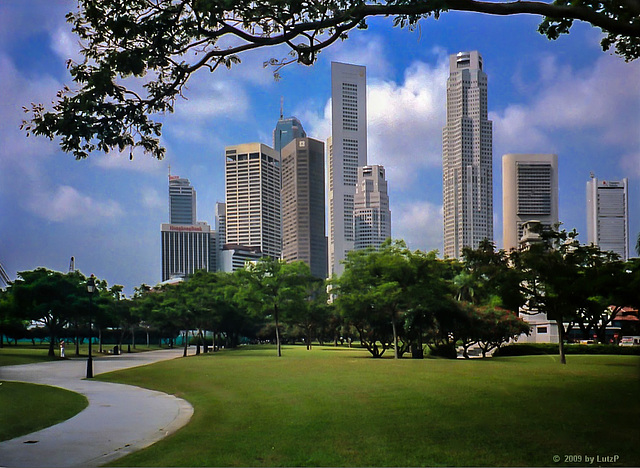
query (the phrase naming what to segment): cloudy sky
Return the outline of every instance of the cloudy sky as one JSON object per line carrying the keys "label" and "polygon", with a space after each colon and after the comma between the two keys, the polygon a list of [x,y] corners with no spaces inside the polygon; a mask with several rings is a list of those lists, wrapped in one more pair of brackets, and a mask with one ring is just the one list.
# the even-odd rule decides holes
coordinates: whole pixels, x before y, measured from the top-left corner
{"label": "cloudy sky", "polygon": [[168,220],[168,172],[190,179],[197,192],[198,219],[214,224],[214,202],[224,200],[224,146],[256,141],[270,144],[283,97],[285,114],[298,116],[309,136],[324,140],[330,135],[330,62],[339,61],[367,66],[369,163],[386,165],[391,202],[393,238],[404,238],[412,249],[442,250],[441,133],[445,118],[445,93],[449,54],[476,49],[482,54],[489,81],[489,112],[494,134],[494,194],[495,242],[502,248],[501,156],[509,152],[556,152],[559,158],[560,216],[564,229],[576,228],[586,242],[585,184],[591,171],[600,179],[630,178],[630,233],[634,240],[640,230],[640,61],[629,63],[599,49],[600,32],[585,24],[575,24],[570,35],[550,42],[535,31],[539,20],[534,17],[497,18],[468,13],[446,13],[438,20],[423,21],[416,32],[392,28],[390,20],[372,20],[368,31],[354,31],[349,39],[321,53],[314,67],[293,65],[283,69],[281,81],[274,81],[272,69],[261,67],[265,59],[285,57],[285,49],[266,49],[246,54],[237,68],[194,76],[174,114],[163,117],[167,156],[162,162],[140,153],[130,162],[127,154],[95,154],[82,162],[60,151],[56,142],[26,136],[19,128],[23,116],[22,107],[34,102],[48,104],[69,80],[65,66],[67,58],[78,58],[78,45],[63,17],[76,3],[68,0],[2,0],[0,8],[0,261],[12,279],[17,272],[41,266],[67,272],[71,255],[76,258],[76,267],[87,275],[93,273],[113,284],[123,284],[129,294],[141,283],[154,284],[161,280],[159,224]]}

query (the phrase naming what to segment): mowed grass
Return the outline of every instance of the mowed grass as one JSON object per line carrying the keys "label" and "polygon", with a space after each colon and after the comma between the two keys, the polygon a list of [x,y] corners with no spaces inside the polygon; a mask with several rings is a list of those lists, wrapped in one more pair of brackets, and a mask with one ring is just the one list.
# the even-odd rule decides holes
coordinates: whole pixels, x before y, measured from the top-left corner
{"label": "mowed grass", "polygon": [[169,361],[142,368],[102,375],[98,378],[156,389],[187,399],[196,409],[191,422],[176,434],[144,450],[116,461],[116,466],[564,466],[565,455],[618,456],[617,465],[640,466],[639,381],[640,358],[632,356],[569,356],[567,366],[561,366],[555,357],[545,356],[499,358],[483,360],[414,360],[370,359],[365,351],[352,349],[284,347],[282,358],[277,358],[272,347],[234,350]]}
{"label": "mowed grass", "polygon": [[17,382],[0,381],[0,441],[11,439],[40,430],[71,418],[87,407],[88,401],[84,396],[67,390],[55,387]]}

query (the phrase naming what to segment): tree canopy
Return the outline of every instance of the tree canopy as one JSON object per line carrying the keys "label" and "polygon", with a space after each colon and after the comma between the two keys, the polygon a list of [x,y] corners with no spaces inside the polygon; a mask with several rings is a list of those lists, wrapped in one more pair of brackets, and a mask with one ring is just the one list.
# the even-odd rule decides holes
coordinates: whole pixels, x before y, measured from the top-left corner
{"label": "tree canopy", "polygon": [[605,35],[601,44],[604,50],[612,48],[627,61],[640,57],[640,0],[556,0],[552,2],[531,1],[429,0],[322,0],[309,2],[270,0],[78,0],[78,11],[67,14],[67,18],[81,42],[84,59],[80,64],[68,60],[68,68],[76,89],[65,88],[58,93],[58,99],[50,112],[40,103],[24,109],[29,115],[22,125],[27,133],[60,139],[63,151],[73,153],[77,159],[86,158],[94,149],[103,151],[139,147],[161,160],[166,150],[160,144],[161,124],[150,117],[156,114],[172,112],[191,75],[202,69],[212,72],[221,66],[229,68],[240,62],[241,53],[254,49],[280,45],[289,47],[289,57],[271,59],[265,65],[274,65],[276,75],[281,67],[293,62],[309,65],[314,63],[319,52],[339,40],[345,40],[353,29],[367,29],[367,19],[374,17],[390,17],[394,26],[414,29],[421,20],[452,11],[468,11],[501,16],[528,14],[542,17],[538,31],[552,40],[568,33],[574,21],[583,21],[601,29]]}

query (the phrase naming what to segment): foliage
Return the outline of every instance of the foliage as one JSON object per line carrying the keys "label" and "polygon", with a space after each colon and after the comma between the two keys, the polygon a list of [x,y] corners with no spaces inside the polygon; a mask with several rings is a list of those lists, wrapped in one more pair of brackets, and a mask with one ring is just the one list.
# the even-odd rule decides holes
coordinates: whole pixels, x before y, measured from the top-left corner
{"label": "foliage", "polygon": [[78,10],[66,16],[82,45],[84,60],[80,63],[68,62],[68,68],[75,87],[61,90],[51,112],[41,104],[32,104],[23,126],[27,133],[60,138],[63,151],[73,153],[77,159],[87,158],[90,152],[138,147],[160,159],[166,151],[160,144],[161,124],[151,119],[151,115],[172,112],[191,75],[202,69],[212,72],[221,66],[229,68],[238,63],[242,53],[253,49],[281,45],[289,47],[291,56],[280,59],[273,59],[264,64],[274,66],[276,75],[281,67],[295,61],[307,65],[313,64],[319,52],[337,41],[346,39],[350,30],[367,28],[367,17],[391,17],[394,26],[416,28],[421,20],[450,11],[472,11],[495,15],[533,14],[545,18],[538,30],[552,40],[567,32],[575,20],[585,21],[602,30],[606,35],[602,42],[604,51],[614,46],[617,53],[629,60],[640,57],[640,8],[636,0],[558,0],[548,3],[533,1],[490,2],[478,0],[388,0],[384,2],[353,0],[326,0],[314,2],[187,0],[78,0]]}
{"label": "foliage", "polygon": [[[640,347],[634,346],[622,346],[607,344],[590,344],[586,345],[580,344],[568,344],[565,349],[567,354],[578,355],[586,354],[591,355],[640,355]],[[558,355],[558,344],[550,343],[514,343],[500,348],[494,355],[495,357],[500,356],[517,356],[540,355]]]}

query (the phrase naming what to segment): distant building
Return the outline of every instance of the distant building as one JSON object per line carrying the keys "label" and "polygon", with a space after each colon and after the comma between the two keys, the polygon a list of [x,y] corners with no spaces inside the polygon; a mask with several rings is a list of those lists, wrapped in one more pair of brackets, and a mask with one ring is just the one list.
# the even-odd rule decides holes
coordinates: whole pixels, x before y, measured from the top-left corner
{"label": "distant building", "polygon": [[249,143],[225,147],[226,237],[226,243],[251,248],[257,248],[266,256],[280,258],[282,245],[281,228],[281,208],[280,199],[281,179],[280,154],[268,146],[260,143]]}
{"label": "distant building", "polygon": [[624,178],[620,181],[614,181],[600,180],[592,176],[591,180],[587,181],[587,235],[589,243],[597,246],[604,251],[611,251],[617,253],[624,262],[629,259],[629,226],[628,203],[628,179]]}
{"label": "distant building", "polygon": [[292,141],[297,138],[304,138],[307,136],[301,123],[296,117],[283,118],[282,113],[277,123],[273,133],[273,149],[277,152],[279,152]]}
{"label": "distant building", "polygon": [[177,224],[192,225],[196,223],[196,194],[195,190],[190,184],[189,179],[181,178],[178,176],[169,176],[169,218],[171,224]]}
{"label": "distant building", "polygon": [[332,134],[328,141],[328,191],[329,231],[328,235],[329,249],[329,274],[340,275],[345,267],[341,263],[346,257],[347,252],[354,249],[353,213],[354,207],[355,187],[357,183],[358,167],[367,165],[367,124],[366,101],[366,68],[362,66],[331,62]]}
{"label": "distant building", "polygon": [[177,277],[186,277],[198,270],[210,270],[211,260],[211,249],[210,244],[212,231],[207,223],[201,222],[193,225],[173,224],[161,224],[162,261],[162,282]]}
{"label": "distant building", "polygon": [[459,53],[450,56],[450,73],[447,83],[446,124],[443,130],[443,206],[444,228],[444,257],[460,258],[464,247],[477,248],[482,240],[487,239],[493,242],[493,194],[492,171],[492,123],[488,118],[487,91],[487,76],[483,69],[482,56],[476,51]]}
{"label": "distant building", "polygon": [[378,248],[386,239],[391,237],[391,215],[384,167],[380,165],[358,167],[358,182],[356,187],[354,215],[355,249],[364,249],[368,247]]}
{"label": "distant building", "polygon": [[546,228],[555,227],[558,222],[558,162],[556,154],[507,154],[502,157],[503,209],[503,239],[505,251],[517,249],[523,236],[523,223],[534,220],[538,221]]}
{"label": "distant building", "polygon": [[223,248],[226,243],[226,203],[222,202],[217,202],[215,206],[215,216],[216,238],[216,271],[224,271],[222,267],[222,253]]}
{"label": "distant building", "polygon": [[313,275],[323,279],[327,277],[327,245],[325,221],[324,143],[310,138],[295,138],[282,149],[282,188],[281,192],[282,214],[282,258],[287,261],[303,261],[308,264]]}
{"label": "distant building", "polygon": [[223,248],[220,254],[220,259],[221,271],[229,273],[242,269],[246,267],[247,262],[254,262],[263,257],[263,255],[258,247],[252,248],[240,245],[226,244]]}

